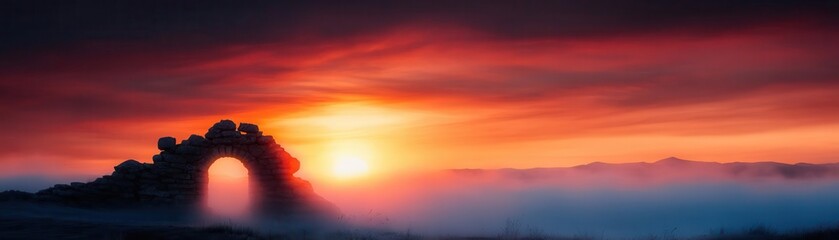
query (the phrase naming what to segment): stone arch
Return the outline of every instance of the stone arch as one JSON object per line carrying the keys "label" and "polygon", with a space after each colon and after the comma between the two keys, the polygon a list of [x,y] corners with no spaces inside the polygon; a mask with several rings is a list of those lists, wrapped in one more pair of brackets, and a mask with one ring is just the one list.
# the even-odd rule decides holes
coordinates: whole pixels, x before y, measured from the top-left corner
{"label": "stone arch", "polygon": [[238,159],[248,170],[249,182],[254,182],[252,193],[255,212],[273,216],[281,216],[293,214],[326,213],[336,214],[333,206],[314,193],[310,183],[292,175],[300,169],[300,162],[283,149],[270,135],[264,135],[255,124],[242,123],[237,127],[233,121],[223,120],[210,127],[204,136],[192,135],[177,144],[175,137],[161,137],[157,144],[161,152],[152,158],[153,163],[143,163],[133,160],[128,160],[116,166],[114,172],[88,183],[73,183],[69,185],[60,185],[38,192],[39,199],[58,201],[82,206],[107,204],[114,205],[130,204],[179,206],[201,208],[203,204],[202,200],[207,188],[209,167],[219,158],[230,157]]}
{"label": "stone arch", "polygon": [[[278,188],[288,190],[285,185],[279,185],[275,183],[286,181],[282,176],[284,174],[277,174],[276,167],[282,168],[282,160],[270,157],[263,157],[259,154],[251,153],[251,149],[246,149],[225,145],[220,146],[210,147],[208,153],[199,159],[196,163],[197,171],[195,176],[199,196],[206,196],[209,179],[209,169],[214,162],[221,158],[228,157],[236,159],[241,162],[248,171],[248,180],[251,187],[251,200],[253,204],[258,206],[275,202],[280,202],[275,195],[270,194],[272,186],[281,186]],[[263,152],[265,151],[252,150],[256,152]]]}

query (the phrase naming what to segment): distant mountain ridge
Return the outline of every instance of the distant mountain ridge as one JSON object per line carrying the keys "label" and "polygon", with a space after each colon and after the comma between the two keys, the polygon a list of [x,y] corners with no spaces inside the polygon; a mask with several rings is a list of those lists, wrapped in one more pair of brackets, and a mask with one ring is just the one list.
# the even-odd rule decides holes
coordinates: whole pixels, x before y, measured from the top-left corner
{"label": "distant mountain ridge", "polygon": [[687,160],[674,157],[669,157],[650,163],[646,162],[616,163],[595,162],[569,167],[517,169],[510,168],[494,169],[451,169],[450,173],[459,176],[474,176],[489,175],[527,180],[547,179],[561,177],[599,177],[641,179],[697,179],[713,177],[719,179],[759,179],[772,178],[795,179],[813,179],[834,178],[839,179],[839,163],[814,164],[808,163],[800,163],[790,164],[774,162],[738,162],[724,163]]}

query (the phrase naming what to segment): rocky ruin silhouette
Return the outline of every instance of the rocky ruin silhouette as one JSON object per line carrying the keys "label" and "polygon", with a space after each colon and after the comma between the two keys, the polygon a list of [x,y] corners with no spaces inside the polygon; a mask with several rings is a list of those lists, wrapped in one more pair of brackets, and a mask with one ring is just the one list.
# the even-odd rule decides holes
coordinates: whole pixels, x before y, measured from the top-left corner
{"label": "rocky ruin silhouette", "polygon": [[161,152],[153,157],[153,163],[142,163],[135,160],[128,160],[114,167],[115,171],[111,174],[86,183],[76,182],[69,184],[59,184],[36,193],[35,200],[54,202],[83,207],[98,207],[164,206],[191,210],[199,210],[203,207],[208,183],[208,169],[218,158],[229,157],[239,159],[248,170],[255,212],[262,216],[278,216],[324,214],[333,215],[337,212],[332,205],[314,192],[310,183],[293,175],[300,167],[300,162],[283,149],[270,135],[263,135],[256,124],[241,123],[238,128],[232,120],[222,120],[213,125],[203,137],[194,134],[177,144],[175,137],[163,137],[159,139],[157,145]]}

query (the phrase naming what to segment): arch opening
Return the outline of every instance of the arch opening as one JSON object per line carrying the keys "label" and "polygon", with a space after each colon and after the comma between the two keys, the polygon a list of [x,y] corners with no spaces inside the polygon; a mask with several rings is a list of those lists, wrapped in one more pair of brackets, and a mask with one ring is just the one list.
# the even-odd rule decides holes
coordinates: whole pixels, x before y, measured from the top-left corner
{"label": "arch opening", "polygon": [[241,160],[230,157],[223,157],[214,161],[209,167],[207,171],[207,181],[204,194],[204,207],[207,213],[211,218],[226,221],[234,220],[237,221],[246,221],[252,217],[254,209],[254,180],[249,177],[249,171],[245,166]]}

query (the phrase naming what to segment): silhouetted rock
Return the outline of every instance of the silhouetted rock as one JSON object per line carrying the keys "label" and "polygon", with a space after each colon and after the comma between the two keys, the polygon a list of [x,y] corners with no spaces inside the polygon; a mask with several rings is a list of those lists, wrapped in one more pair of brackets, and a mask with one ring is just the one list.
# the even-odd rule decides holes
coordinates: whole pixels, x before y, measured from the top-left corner
{"label": "silhouetted rock", "polygon": [[238,130],[242,132],[249,133],[255,133],[259,132],[259,129],[257,125],[248,123],[240,123]]}
{"label": "silhouetted rock", "polygon": [[258,138],[258,143],[263,144],[271,144],[275,143],[273,136],[263,136]]}
{"label": "silhouetted rock", "polygon": [[158,147],[162,151],[152,157],[153,163],[141,163],[135,160],[128,160],[114,167],[113,174],[104,176],[88,183],[73,183],[69,185],[59,185],[40,191],[35,195],[37,200],[56,202],[85,207],[95,207],[112,206],[133,207],[143,205],[178,206],[199,209],[201,204],[200,200],[208,180],[208,167],[217,159],[223,157],[232,157],[242,161],[258,187],[255,201],[257,212],[270,216],[284,216],[292,214],[323,214],[335,216],[338,212],[333,206],[314,192],[310,183],[293,175],[300,167],[300,162],[275,142],[273,136],[263,136],[256,125],[248,124],[238,128],[246,134],[237,131],[236,124],[229,120],[222,120],[209,128],[205,138],[194,134],[180,144],[176,144],[174,137],[162,137],[158,142]]}
{"label": "silhouetted rock", "polygon": [[229,120],[221,120],[221,121],[213,125],[213,128],[223,131],[226,130],[236,130],[236,125],[233,121]]}
{"label": "silhouetted rock", "polygon": [[131,159],[129,159],[118,165],[114,167],[114,168],[116,172],[125,173],[130,173],[137,172],[143,169],[143,164],[135,160]]}
{"label": "silhouetted rock", "polygon": [[173,137],[163,137],[158,140],[158,149],[163,150],[168,150],[174,148],[176,145],[176,139]]}
{"label": "silhouetted rock", "polygon": [[197,146],[202,146],[206,144],[207,142],[207,140],[205,138],[195,134],[193,134],[186,140],[187,142],[185,143],[190,145]]}
{"label": "silhouetted rock", "polygon": [[232,130],[228,130],[226,131],[222,131],[221,134],[222,137],[228,137],[226,138],[234,137],[238,137],[242,135],[241,132],[236,131]]}

